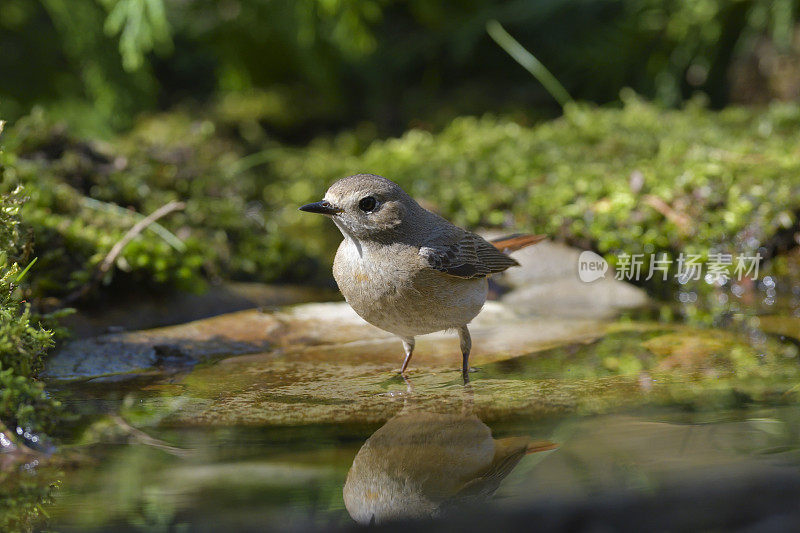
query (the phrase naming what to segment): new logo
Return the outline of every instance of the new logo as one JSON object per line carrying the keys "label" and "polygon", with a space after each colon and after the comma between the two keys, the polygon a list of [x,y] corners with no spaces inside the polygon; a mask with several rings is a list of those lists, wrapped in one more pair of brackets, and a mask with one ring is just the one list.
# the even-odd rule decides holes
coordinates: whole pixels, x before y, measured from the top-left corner
{"label": "new logo", "polygon": [[608,263],[604,258],[592,251],[583,251],[578,258],[578,275],[581,281],[588,283],[604,277],[609,267]]}

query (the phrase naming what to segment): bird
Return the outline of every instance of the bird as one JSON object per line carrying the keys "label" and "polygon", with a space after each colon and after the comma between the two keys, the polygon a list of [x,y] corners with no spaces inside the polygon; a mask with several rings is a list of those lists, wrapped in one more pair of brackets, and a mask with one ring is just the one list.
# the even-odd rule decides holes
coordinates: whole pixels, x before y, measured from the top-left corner
{"label": "bird", "polygon": [[324,215],[330,218],[343,235],[333,263],[333,276],[344,298],[356,313],[369,323],[400,338],[406,355],[399,373],[405,375],[413,353],[417,336],[444,330],[456,330],[459,336],[462,359],[462,375],[465,383],[469,382],[469,357],[472,345],[468,324],[481,310],[487,297],[489,276],[520,264],[506,253],[541,242],[545,235],[516,234],[490,242],[478,235],[454,225],[440,216],[424,208],[392,180],[373,174],[358,174],[339,179],[329,187],[322,200],[301,206],[300,211]]}
{"label": "bird", "polygon": [[406,408],[389,420],[368,439],[355,456],[343,488],[343,498],[347,511],[356,522],[365,525],[403,519],[419,519],[439,516],[451,509],[478,504],[489,499],[525,455],[557,449],[558,445],[548,441],[538,441],[528,436],[516,436],[494,439],[490,429],[472,412],[437,412]]}

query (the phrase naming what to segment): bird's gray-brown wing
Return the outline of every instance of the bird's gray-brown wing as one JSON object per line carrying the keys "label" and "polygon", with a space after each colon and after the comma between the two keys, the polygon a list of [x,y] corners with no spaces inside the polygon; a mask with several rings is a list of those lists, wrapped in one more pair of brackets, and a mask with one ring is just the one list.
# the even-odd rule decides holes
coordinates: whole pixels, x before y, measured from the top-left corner
{"label": "bird's gray-brown wing", "polygon": [[464,231],[449,243],[428,245],[421,247],[419,253],[427,262],[429,267],[452,276],[468,279],[484,277],[503,271],[512,266],[519,265],[516,261],[499,250],[495,246],[476,234]]}

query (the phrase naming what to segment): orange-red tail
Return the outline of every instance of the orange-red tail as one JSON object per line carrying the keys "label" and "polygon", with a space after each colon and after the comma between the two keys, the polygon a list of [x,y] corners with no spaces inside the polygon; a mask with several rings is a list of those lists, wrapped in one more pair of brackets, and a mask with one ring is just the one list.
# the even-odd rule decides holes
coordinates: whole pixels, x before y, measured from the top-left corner
{"label": "orange-red tail", "polygon": [[503,237],[489,241],[499,250],[505,252],[512,252],[538,243],[547,238],[547,235],[514,234],[512,235]]}
{"label": "orange-red tail", "polygon": [[526,449],[526,455],[555,449],[559,447],[558,444],[547,441],[534,441],[529,443]]}
{"label": "orange-red tail", "polygon": [[505,457],[517,455],[521,456],[524,452],[525,455],[546,451],[553,450],[559,447],[559,444],[548,441],[540,440],[531,440],[531,436],[519,436],[515,437],[508,437],[495,440],[495,457]]}

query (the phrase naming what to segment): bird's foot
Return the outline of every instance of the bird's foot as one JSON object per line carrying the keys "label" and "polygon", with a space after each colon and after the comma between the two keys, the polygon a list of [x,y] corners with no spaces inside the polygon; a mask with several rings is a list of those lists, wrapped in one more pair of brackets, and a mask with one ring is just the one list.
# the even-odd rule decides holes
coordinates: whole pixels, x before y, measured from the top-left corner
{"label": "bird's foot", "polygon": [[464,383],[464,385],[468,385],[470,383],[469,374],[472,373],[481,371],[477,368],[473,367],[468,367],[470,368],[466,370],[462,370],[462,376]]}

